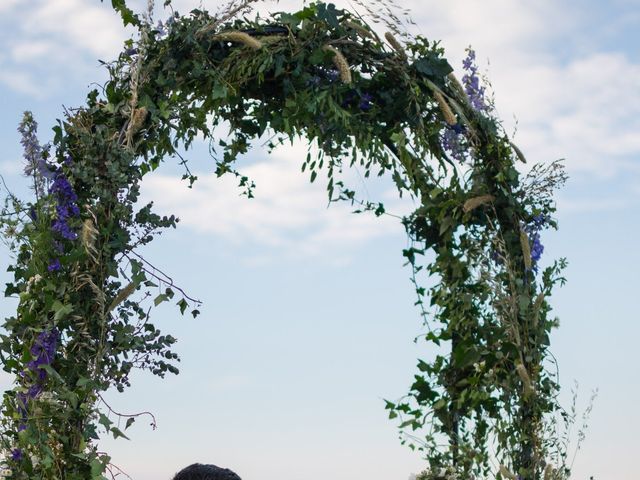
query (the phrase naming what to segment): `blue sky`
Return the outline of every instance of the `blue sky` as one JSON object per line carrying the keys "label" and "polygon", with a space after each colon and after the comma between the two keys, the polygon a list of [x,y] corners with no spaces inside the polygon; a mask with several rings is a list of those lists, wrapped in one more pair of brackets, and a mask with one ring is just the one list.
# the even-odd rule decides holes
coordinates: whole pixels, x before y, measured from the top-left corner
{"label": "blue sky", "polygon": [[[309,186],[298,168],[307,147],[300,143],[269,155],[257,145],[240,166],[257,182],[256,199],[239,198],[232,184],[212,178],[213,164],[202,145],[189,155],[201,179],[191,191],[178,181],[177,169],[169,163],[144,182],[144,197],[155,200],[159,210],[181,216],[181,225],[152,244],[144,253],[204,303],[199,319],[179,318],[174,309],[159,309],[154,319],[165,331],[179,338],[181,375],[162,380],[138,374],[129,393],[108,395],[114,409],[124,411],[153,410],[159,427],[153,432],[142,421],[130,430],[132,441],[104,442],[104,447],[135,480],[168,479],[175,470],[194,461],[218,463],[238,471],[244,480],[403,479],[422,468],[420,457],[398,443],[395,427],[385,416],[382,398],[398,399],[409,387],[418,357],[427,355],[424,344],[411,341],[422,331],[401,249],[407,245],[402,228],[393,218],[378,219],[351,215],[346,205],[327,208],[322,185]],[[636,303],[637,287],[640,179],[640,0],[581,1],[413,0],[402,3],[412,9],[419,33],[442,41],[452,62],[458,69],[466,46],[473,45],[492,82],[500,115],[510,131],[518,118],[516,140],[532,163],[565,158],[570,180],[558,196],[560,231],[544,233],[545,259],[568,257],[567,284],[551,299],[562,324],[552,337],[553,351],[559,362],[564,401],[567,405],[574,380],[580,382],[579,407],[583,408],[592,388],[599,389],[586,441],[576,458],[574,479],[637,479],[634,457],[640,447],[638,340],[640,332]],[[0,5],[0,142],[0,172],[15,191],[25,193],[17,125],[25,109],[34,111],[44,141],[63,107],[81,105],[92,82],[102,82],[106,76],[96,59],[113,59],[128,34],[108,7],[95,0],[1,0]],[[395,200],[384,182],[366,186],[372,198],[385,198],[391,211],[406,212],[412,205]],[[261,3],[260,11],[298,9],[300,2]],[[194,0],[173,0],[182,13],[200,4]],[[0,302],[0,315],[10,315],[16,303],[7,298]],[[219,3],[203,0],[202,5],[214,11]],[[2,272],[8,263],[5,250],[1,250]]]}

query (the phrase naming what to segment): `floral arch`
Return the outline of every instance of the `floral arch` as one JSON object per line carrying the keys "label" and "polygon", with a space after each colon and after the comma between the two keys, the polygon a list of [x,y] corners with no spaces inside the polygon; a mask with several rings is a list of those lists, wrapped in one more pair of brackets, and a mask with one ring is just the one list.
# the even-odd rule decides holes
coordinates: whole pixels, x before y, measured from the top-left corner
{"label": "floral arch", "polygon": [[[318,153],[300,161],[311,182],[324,175],[330,200],[357,201],[356,194],[341,178],[341,172],[357,163],[369,175],[390,175],[401,194],[414,196],[420,206],[402,221],[413,245],[403,252],[410,267],[434,359],[421,361],[408,395],[398,403],[386,402],[391,418],[401,417],[401,428],[425,432],[420,444],[430,465],[424,478],[444,478],[449,475],[522,479],[565,478],[547,432],[546,418],[558,411],[556,376],[549,369],[549,333],[554,324],[547,300],[564,264],[562,260],[540,269],[540,230],[554,225],[552,190],[565,179],[558,163],[521,175],[515,165],[526,160],[506,134],[483,92],[471,50],[464,64],[468,74],[459,82],[438,43],[392,30],[382,38],[359,16],[323,3],[312,3],[296,13],[278,13],[267,19],[239,19],[251,2],[235,3],[215,18],[199,9],[155,27],[132,13],[122,0],[112,0],[124,21],[141,29],[140,42],[129,41],[117,60],[106,65],[111,76],[103,88],[90,91],[85,106],[68,111],[56,127],[52,146],[40,147],[35,134],[35,121],[27,114],[21,126],[35,198],[27,203],[10,196],[1,220],[13,229],[14,277],[5,294],[20,296],[16,315],[6,320],[0,346],[4,369],[16,376],[15,387],[4,394],[1,437],[9,479],[104,479],[110,472],[109,457],[94,446],[100,434],[125,435],[99,406],[101,391],[128,388],[131,369],[142,368],[160,376],[177,372],[173,337],[159,332],[140,303],[160,281],[166,288],[153,302],[175,301],[181,313],[198,314],[198,303],[151,270],[135,249],[150,242],[161,229],[176,226],[177,218],[155,215],[151,204],[138,207],[140,181],[165,159],[178,156],[188,182],[197,180],[178,151],[202,135],[216,144],[216,175],[235,175],[250,198],[252,181],[233,168],[237,157],[247,151],[251,141],[269,133],[276,142],[302,135],[319,146]],[[428,291],[418,282],[422,271],[438,280]],[[228,138],[215,138],[214,127],[224,122],[231,129]],[[385,213],[382,203],[362,203],[377,216]],[[429,249],[436,255],[433,263],[420,262]],[[137,417],[127,416],[127,428]]]}

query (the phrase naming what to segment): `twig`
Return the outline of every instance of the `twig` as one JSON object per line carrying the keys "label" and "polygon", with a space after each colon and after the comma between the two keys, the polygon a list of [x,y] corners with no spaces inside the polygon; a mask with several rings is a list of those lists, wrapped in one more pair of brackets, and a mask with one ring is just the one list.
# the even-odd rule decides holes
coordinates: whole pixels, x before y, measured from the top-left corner
{"label": "twig", "polygon": [[117,416],[121,418],[136,418],[145,415],[152,417],[152,421],[151,425],[154,431],[157,427],[157,422],[155,416],[151,412],[145,411],[134,414],[123,414],[116,411],[105,401],[101,394],[97,393],[98,397],[104,404],[110,412]]}
{"label": "twig", "polygon": [[[145,272],[149,274],[159,281],[164,283],[168,285],[169,287],[174,288],[180,292],[183,296],[185,298],[197,304],[202,304],[202,301],[193,298],[186,294],[186,293],[183,289],[176,285],[171,277],[134,251],[129,252],[140,259],[143,263],[148,265],[153,271],[150,270],[142,266],[142,268]],[[122,254],[131,261],[131,259],[127,253]]]}

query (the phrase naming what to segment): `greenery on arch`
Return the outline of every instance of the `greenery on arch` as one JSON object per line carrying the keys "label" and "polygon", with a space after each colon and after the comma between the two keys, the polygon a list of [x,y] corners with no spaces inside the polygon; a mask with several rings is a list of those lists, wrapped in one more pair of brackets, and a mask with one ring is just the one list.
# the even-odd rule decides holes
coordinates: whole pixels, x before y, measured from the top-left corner
{"label": "greenery on arch", "polygon": [[[54,129],[53,145],[38,144],[35,120],[26,114],[21,130],[35,199],[25,203],[9,195],[2,217],[15,257],[6,294],[20,297],[16,315],[6,320],[0,346],[4,369],[16,377],[15,388],[4,394],[2,441],[10,479],[98,479],[112,473],[109,456],[95,447],[102,433],[125,437],[100,394],[109,388],[128,388],[130,372],[139,367],[160,376],[177,371],[173,336],[163,334],[151,323],[149,306],[173,300],[182,313],[198,314],[198,304],[136,252],[164,229],[176,227],[177,218],[156,215],[151,204],[138,207],[140,181],[166,159],[178,157],[185,170],[183,180],[197,181],[179,152],[201,136],[210,139],[218,176],[234,175],[250,197],[253,183],[233,167],[254,139],[270,134],[273,144],[303,135],[319,148],[300,162],[311,182],[324,175],[330,200],[357,201],[357,192],[343,181],[341,172],[357,163],[367,175],[390,175],[401,194],[412,195],[420,206],[402,222],[414,244],[403,252],[410,267],[427,328],[425,335],[431,358],[419,362],[414,382],[404,400],[386,403],[392,417],[401,417],[401,428],[423,432],[420,441],[408,443],[424,450],[429,466],[423,478],[523,478],[566,478],[562,455],[546,432],[545,418],[561,409],[555,400],[558,386],[548,363],[549,332],[555,324],[547,298],[562,279],[563,259],[542,270],[540,232],[555,225],[552,191],[566,179],[559,163],[535,167],[524,177],[515,166],[525,158],[505,132],[480,84],[472,50],[465,61],[466,76],[459,82],[437,42],[392,31],[382,38],[359,16],[324,3],[313,3],[294,13],[277,13],[266,19],[239,19],[251,2],[235,3],[215,18],[202,9],[155,26],[134,14],[122,0],[111,0],[124,22],[140,28],[140,42],[128,41],[118,59],[108,65],[110,81],[88,95],[86,106],[69,111]],[[214,127],[224,124],[230,129],[227,138],[215,138]],[[431,289],[420,287],[423,272],[437,280]],[[378,216],[385,212],[381,203],[363,203]],[[433,262],[423,262],[427,251],[435,255]],[[138,416],[127,416],[127,429]]]}

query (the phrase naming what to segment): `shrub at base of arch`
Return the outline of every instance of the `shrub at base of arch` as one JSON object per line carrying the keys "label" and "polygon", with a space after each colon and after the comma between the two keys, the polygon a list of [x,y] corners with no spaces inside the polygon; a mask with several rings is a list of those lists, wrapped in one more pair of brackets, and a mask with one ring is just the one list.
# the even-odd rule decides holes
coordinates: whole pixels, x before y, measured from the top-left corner
{"label": "shrub at base of arch", "polygon": [[[247,151],[252,140],[270,133],[273,145],[302,135],[318,146],[318,153],[300,161],[312,182],[324,171],[330,200],[355,201],[356,194],[341,178],[342,171],[358,163],[368,175],[390,175],[400,192],[415,197],[420,206],[403,223],[414,244],[405,252],[428,326],[425,337],[436,353],[433,360],[419,362],[419,373],[405,401],[386,403],[392,417],[402,416],[402,428],[430,430],[419,444],[430,463],[430,479],[448,474],[541,479],[550,452],[543,432],[545,415],[556,411],[557,384],[547,369],[549,332],[554,325],[547,300],[565,262],[540,269],[540,229],[554,227],[552,190],[565,180],[560,165],[536,168],[523,179],[514,165],[525,158],[505,134],[478,81],[471,53],[465,64],[468,74],[459,83],[438,44],[421,37],[378,36],[362,19],[329,4],[313,3],[297,13],[276,13],[269,21],[234,20],[233,11],[216,19],[200,9],[155,28],[135,16],[123,2],[113,2],[125,21],[141,28],[141,42],[127,42],[125,51],[109,67],[110,79],[101,91],[91,91],[86,106],[70,111],[56,127],[52,146],[38,145],[34,120],[28,115],[21,126],[28,174],[34,179],[35,200],[25,204],[10,195],[3,216],[15,254],[14,279],[5,292],[20,297],[16,315],[6,320],[0,346],[5,371],[16,376],[16,387],[4,394],[2,440],[10,479],[102,479],[111,469],[108,455],[96,448],[100,434],[126,435],[109,417],[114,413],[100,396],[107,388],[126,389],[132,369],[141,368],[160,376],[177,372],[173,337],[161,333],[149,320],[149,307],[179,296],[178,309],[198,315],[197,304],[136,252],[163,229],[177,226],[177,218],[157,216],[150,205],[137,207],[141,178],[200,136],[210,139],[218,176],[233,174],[250,198],[253,183],[234,169],[235,158]],[[429,291],[420,286],[421,269],[438,281]],[[216,140],[214,126],[227,124],[229,136]],[[365,203],[365,208],[383,215],[384,205]],[[184,180],[196,181],[183,157]],[[436,257],[426,265],[418,260],[430,250]],[[499,471],[490,472],[493,457],[502,464]],[[124,427],[129,427],[137,415],[130,415]],[[428,296],[432,309],[422,305]]]}

